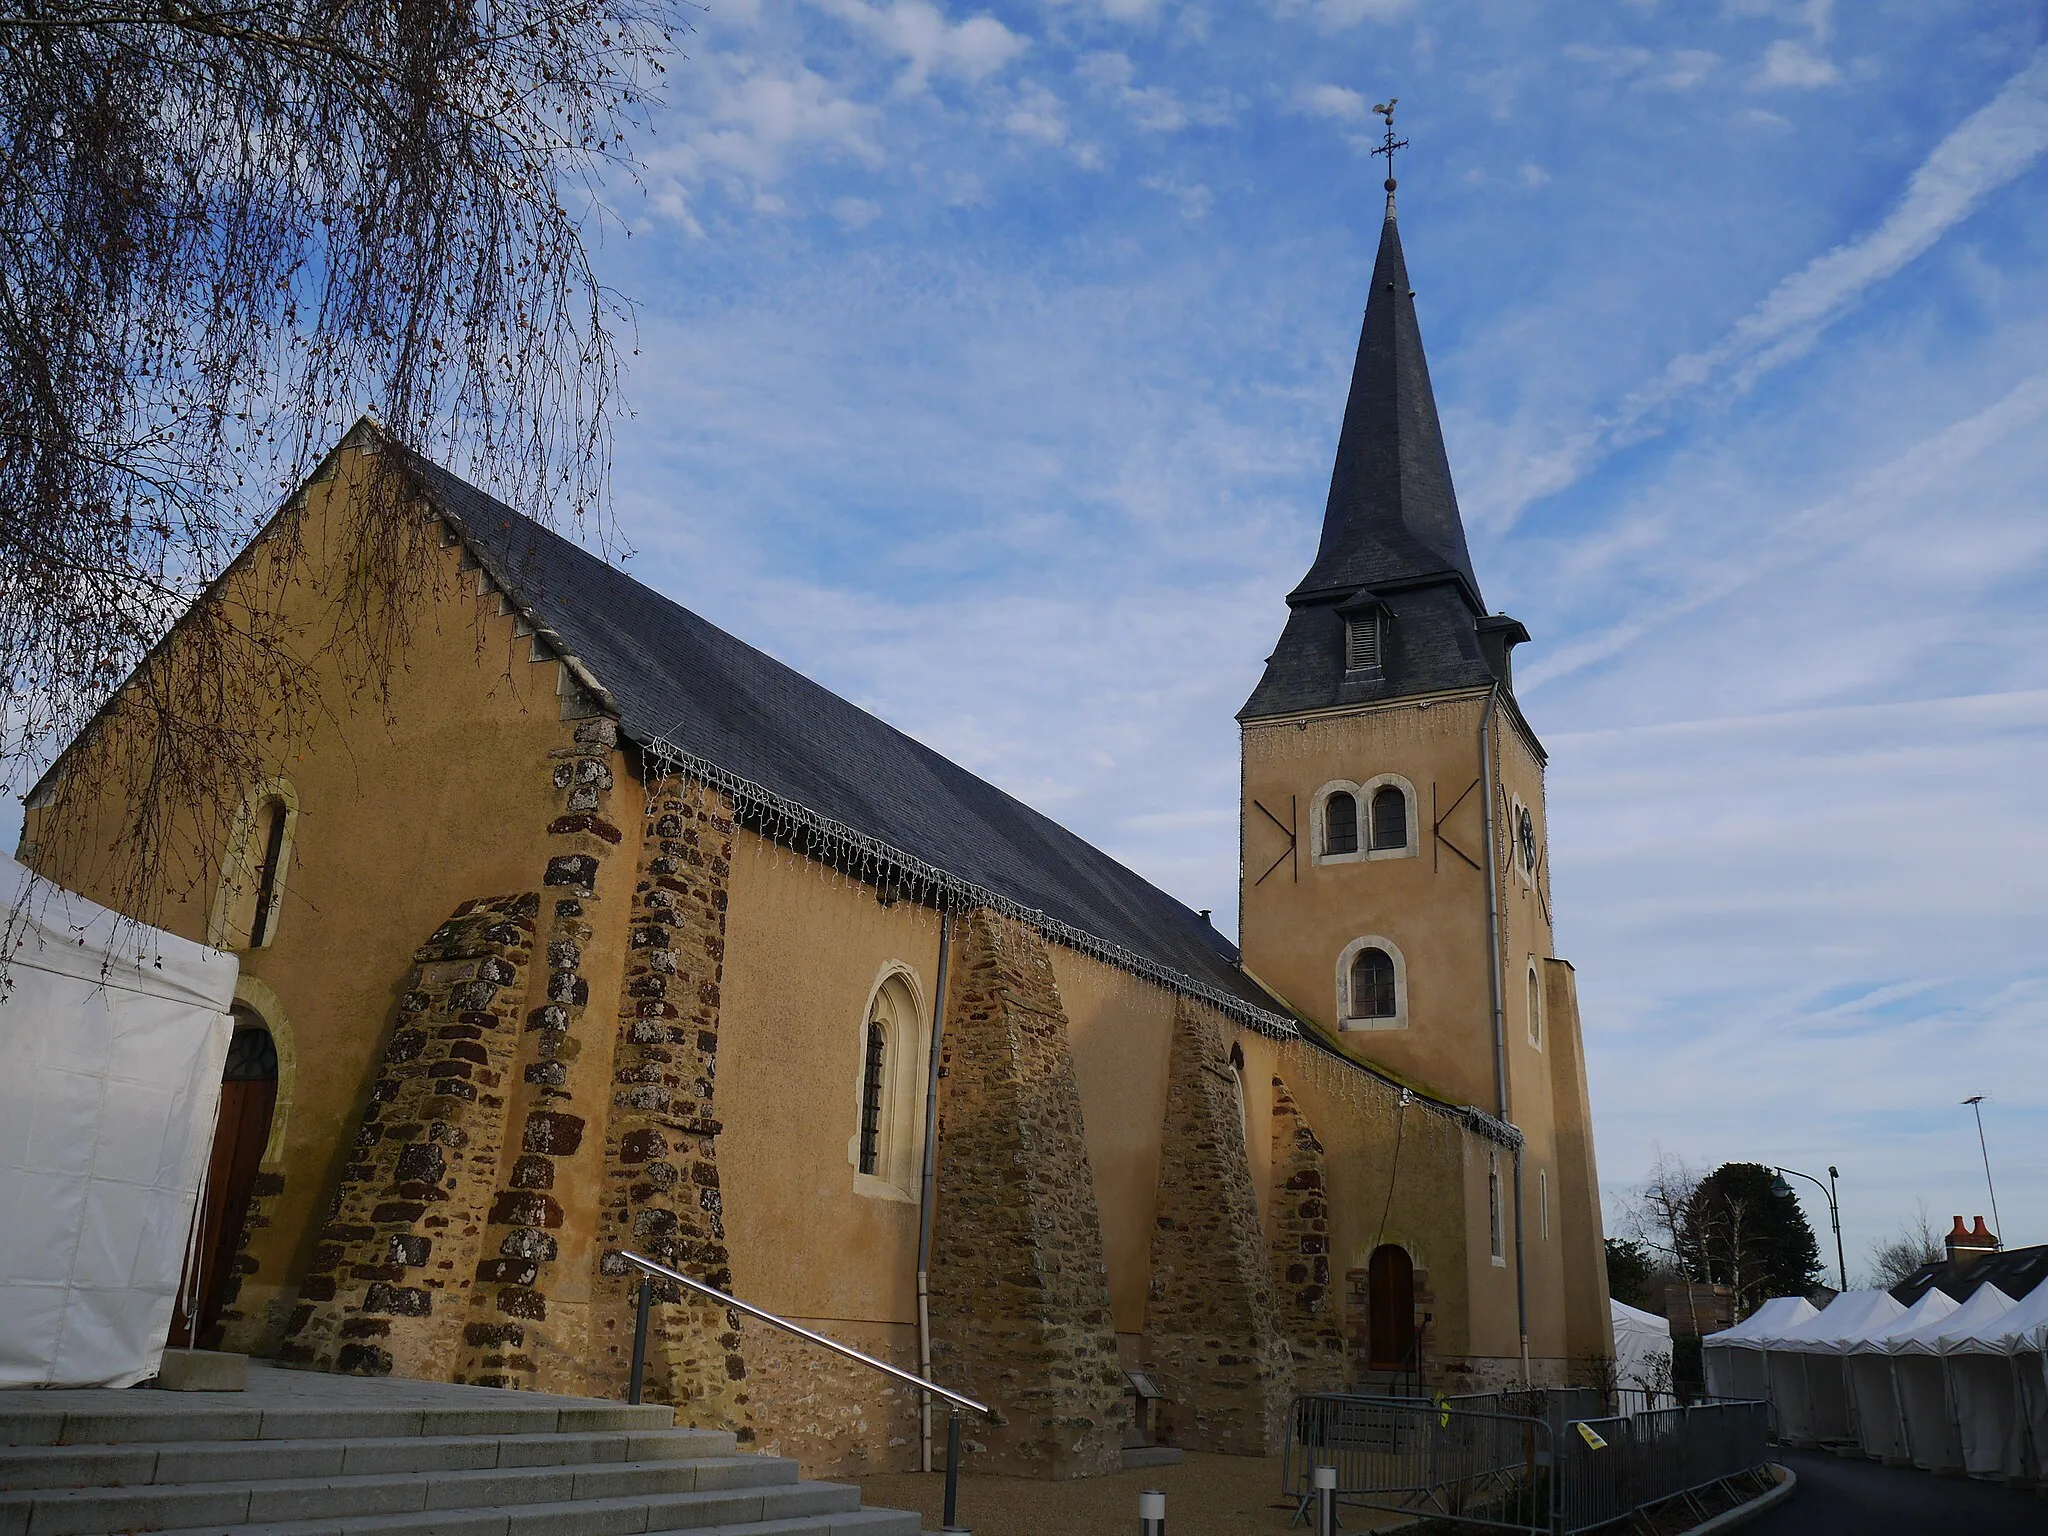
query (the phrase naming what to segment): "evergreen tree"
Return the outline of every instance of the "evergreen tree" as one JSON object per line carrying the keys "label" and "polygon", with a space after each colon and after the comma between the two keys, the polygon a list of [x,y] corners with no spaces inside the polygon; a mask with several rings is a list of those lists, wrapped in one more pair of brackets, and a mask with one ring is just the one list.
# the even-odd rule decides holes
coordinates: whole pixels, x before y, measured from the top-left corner
{"label": "evergreen tree", "polygon": [[1605,1262],[1610,1294],[1614,1300],[1645,1310],[1657,1310],[1652,1304],[1650,1290],[1654,1261],[1652,1254],[1642,1243],[1622,1238],[1607,1237],[1605,1241]]}
{"label": "evergreen tree", "polygon": [[1680,1238],[1689,1266],[1712,1282],[1733,1288],[1738,1315],[1746,1315],[1772,1296],[1805,1294],[1820,1283],[1822,1274],[1818,1241],[1794,1194],[1778,1191],[1775,1170],[1762,1164],[1726,1162],[1701,1181],[1684,1208]]}

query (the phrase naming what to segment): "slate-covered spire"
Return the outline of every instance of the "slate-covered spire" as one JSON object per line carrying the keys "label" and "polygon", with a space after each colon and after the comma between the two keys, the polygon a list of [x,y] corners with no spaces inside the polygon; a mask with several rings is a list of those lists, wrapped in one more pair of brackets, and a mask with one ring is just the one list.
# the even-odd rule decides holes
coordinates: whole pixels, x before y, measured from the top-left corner
{"label": "slate-covered spire", "polygon": [[1331,481],[1320,545],[1312,568],[1289,600],[1299,601],[1443,578],[1460,579],[1477,609],[1480,601],[1451,477],[1390,193]]}
{"label": "slate-covered spire", "polygon": [[1288,598],[1291,615],[1260,683],[1238,717],[1247,720],[1508,683],[1508,652],[1528,636],[1519,623],[1503,616],[1487,616],[1468,550],[1423,349],[1395,214],[1390,173],[1387,204],[1317,552],[1309,572]]}

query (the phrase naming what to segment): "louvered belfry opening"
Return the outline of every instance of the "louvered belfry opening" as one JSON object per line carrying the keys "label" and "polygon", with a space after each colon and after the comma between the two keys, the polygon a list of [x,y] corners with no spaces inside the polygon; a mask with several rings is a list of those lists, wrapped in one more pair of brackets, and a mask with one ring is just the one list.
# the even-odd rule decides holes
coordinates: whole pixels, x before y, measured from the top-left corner
{"label": "louvered belfry opening", "polygon": [[1326,854],[1349,854],[1358,852],[1358,822],[1356,801],[1350,793],[1338,792],[1330,795],[1325,803],[1325,839],[1324,850]]}
{"label": "louvered belfry opening", "polygon": [[1386,785],[1376,791],[1371,802],[1372,844],[1374,849],[1392,849],[1405,848],[1408,842],[1407,805],[1405,794],[1396,786]]}
{"label": "louvered belfry opening", "polygon": [[1384,951],[1374,946],[1360,951],[1353,961],[1351,984],[1352,1017],[1357,1018],[1392,1018],[1397,1012],[1395,973],[1392,958]]}
{"label": "louvered belfry opening", "polygon": [[1379,668],[1382,664],[1381,629],[1380,614],[1375,612],[1349,617],[1346,626],[1346,671],[1365,671]]}
{"label": "louvered belfry opening", "polygon": [[870,1020],[867,1030],[861,1104],[859,1170],[864,1175],[877,1175],[881,1124],[886,1038],[885,1030],[879,1022]]}

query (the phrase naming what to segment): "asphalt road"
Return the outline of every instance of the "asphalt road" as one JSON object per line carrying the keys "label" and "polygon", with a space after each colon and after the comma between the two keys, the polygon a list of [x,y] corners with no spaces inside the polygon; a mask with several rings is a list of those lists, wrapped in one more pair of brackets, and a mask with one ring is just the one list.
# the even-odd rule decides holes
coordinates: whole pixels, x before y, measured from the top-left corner
{"label": "asphalt road", "polygon": [[1800,1481],[1788,1500],[1743,1528],[1748,1536],[1952,1536],[2041,1536],[2048,1531],[2048,1500],[2030,1490],[2014,1490],[1972,1479],[1938,1478],[1921,1471],[1884,1468],[1873,1461],[1778,1449],[1772,1457],[1793,1469]]}

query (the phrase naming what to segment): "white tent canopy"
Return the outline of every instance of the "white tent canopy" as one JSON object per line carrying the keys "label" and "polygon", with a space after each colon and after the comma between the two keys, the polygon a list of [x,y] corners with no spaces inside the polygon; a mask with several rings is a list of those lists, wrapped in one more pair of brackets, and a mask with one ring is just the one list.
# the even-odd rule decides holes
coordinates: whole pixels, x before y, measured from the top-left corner
{"label": "white tent canopy", "polygon": [[1867,1455],[1894,1464],[1905,1464],[1909,1459],[1889,1352],[1889,1341],[1951,1317],[1959,1305],[1943,1291],[1931,1287],[1909,1308],[1891,1321],[1873,1327],[1863,1338],[1851,1342],[1845,1351],[1844,1366],[1860,1440]]}
{"label": "white tent canopy", "polygon": [[1673,1349],[1670,1323],[1663,1317],[1611,1300],[1610,1304],[1615,1352],[1617,1384],[1625,1388],[1648,1390],[1669,1390]]}
{"label": "white tent canopy", "polygon": [[9,988],[0,1000],[0,1386],[127,1386],[156,1374],[165,1344],[194,1208],[214,1129],[237,965],[233,956],[133,923],[80,897],[32,880],[20,866],[0,858],[0,896],[6,902]]}
{"label": "white tent canopy", "polygon": [[2043,1344],[2048,1341],[2048,1284],[2041,1284],[2008,1310],[1969,1326],[1956,1325],[1938,1336],[1937,1342],[1944,1359],[1965,1469],[1972,1475],[2020,1480],[2037,1480],[2048,1445],[2048,1379],[2043,1372]]}
{"label": "white tent canopy", "polygon": [[1763,1399],[1769,1396],[1769,1385],[1763,1353],[1767,1340],[1820,1314],[1801,1296],[1768,1299],[1753,1315],[1731,1328],[1703,1338],[1703,1367],[1710,1396]]}
{"label": "white tent canopy", "polygon": [[1944,1362],[1944,1339],[1977,1333],[2011,1310],[2014,1302],[1994,1285],[1982,1285],[1952,1314],[1891,1338],[1887,1344],[1909,1454],[1914,1464],[1930,1471],[1949,1472],[1964,1471],[1964,1449],[1955,1418],[1950,1411]]}
{"label": "white tent canopy", "polygon": [[1824,1310],[1767,1340],[1766,1369],[1780,1436],[1791,1441],[1847,1441],[1855,1438],[1855,1425],[1843,1359],[1851,1345],[1902,1316],[1906,1309],[1885,1290],[1870,1290],[1839,1293]]}

